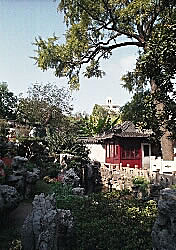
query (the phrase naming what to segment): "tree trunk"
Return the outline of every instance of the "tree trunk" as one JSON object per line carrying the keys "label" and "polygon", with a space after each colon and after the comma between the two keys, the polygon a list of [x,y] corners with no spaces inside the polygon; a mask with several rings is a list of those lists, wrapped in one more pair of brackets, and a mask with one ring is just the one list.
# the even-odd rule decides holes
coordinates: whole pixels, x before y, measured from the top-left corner
{"label": "tree trunk", "polygon": [[[160,140],[161,144],[162,156],[163,160],[173,160],[174,156],[173,144],[173,140],[171,138],[172,135],[171,132],[168,131],[167,126],[167,121],[165,120],[161,121],[160,122],[160,129],[163,135],[162,136]],[[164,103],[158,102],[156,99],[155,103],[156,105],[157,115],[161,115],[164,111]],[[159,90],[155,82],[155,80],[151,80],[151,91],[153,94],[157,91]]]}
{"label": "tree trunk", "polygon": [[173,144],[173,140],[171,139],[170,138],[171,134],[166,128],[163,135],[161,138],[161,144],[162,154],[163,160],[173,160],[174,156]]}

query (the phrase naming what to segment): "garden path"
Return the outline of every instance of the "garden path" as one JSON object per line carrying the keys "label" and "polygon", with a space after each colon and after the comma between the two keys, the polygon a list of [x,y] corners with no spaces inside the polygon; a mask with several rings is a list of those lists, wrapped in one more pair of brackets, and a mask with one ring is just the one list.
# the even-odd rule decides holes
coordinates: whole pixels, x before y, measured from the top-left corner
{"label": "garden path", "polygon": [[17,208],[10,213],[7,217],[3,218],[4,221],[0,228],[0,250],[8,250],[10,242],[11,242],[15,239],[20,239],[21,229],[25,219],[32,209],[32,201],[22,201]]}

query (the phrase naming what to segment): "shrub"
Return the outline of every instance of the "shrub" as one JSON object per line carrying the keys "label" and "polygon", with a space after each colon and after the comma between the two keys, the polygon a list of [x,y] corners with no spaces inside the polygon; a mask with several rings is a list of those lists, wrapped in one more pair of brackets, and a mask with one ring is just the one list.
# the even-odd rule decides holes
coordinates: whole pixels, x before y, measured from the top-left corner
{"label": "shrub", "polygon": [[57,202],[58,207],[61,208],[70,209],[74,217],[75,227],[75,235],[72,244],[73,245],[72,250],[88,250],[92,249],[103,250],[132,250],[136,249],[141,250],[145,249],[146,250],[152,249],[151,240],[151,231],[156,215],[157,210],[155,201],[148,201],[148,202],[135,199],[131,195],[131,199],[123,199],[124,197],[120,190],[117,192],[113,192],[113,195],[108,193],[102,194],[104,193],[95,194],[85,197],[66,196],[71,200],[66,199],[61,202]]}
{"label": "shrub", "polygon": [[133,182],[133,184],[134,186],[139,188],[139,192],[140,191],[144,194],[148,193],[147,192],[147,190],[149,182],[143,177],[139,176],[140,177],[134,177]]}

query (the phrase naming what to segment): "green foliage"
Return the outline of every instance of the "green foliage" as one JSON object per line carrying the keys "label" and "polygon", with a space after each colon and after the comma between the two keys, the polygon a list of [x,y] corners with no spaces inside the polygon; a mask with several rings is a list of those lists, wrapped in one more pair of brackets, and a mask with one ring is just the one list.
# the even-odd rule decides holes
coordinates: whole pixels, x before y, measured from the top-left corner
{"label": "green foliage", "polygon": [[0,136],[3,136],[1,137],[5,136],[4,137],[7,136],[9,128],[9,126],[6,120],[4,119],[0,119]]}
{"label": "green foliage", "polygon": [[74,156],[67,160],[67,167],[69,168],[73,168],[78,175],[80,176],[82,174],[82,170],[83,166],[84,166],[90,162],[90,158],[88,157],[89,153],[89,151],[86,146],[82,143],[78,141],[77,140],[67,152]]}
{"label": "green foliage", "polygon": [[34,167],[35,169],[36,167],[36,165],[35,164],[31,162],[27,162],[25,165],[25,166],[28,171],[32,171]]}
{"label": "green foliage", "polygon": [[[159,1],[155,0],[142,0],[130,1],[114,0],[108,1],[98,0],[94,1],[94,5],[90,0],[71,1],[73,0],[61,0],[59,5],[58,10],[64,13],[64,20],[68,28],[65,37],[66,42],[63,44],[59,44],[59,38],[54,36],[45,41],[40,37],[36,39],[35,44],[37,47],[37,54],[34,58],[41,69],[46,70],[50,68],[54,69],[56,76],[63,77],[67,77],[71,88],[79,88],[79,75],[84,64],[86,65],[86,69],[84,73],[85,77],[102,77],[104,74],[100,67],[100,61],[104,59],[109,59],[116,48],[127,46],[137,46],[143,48],[147,51],[148,43],[152,35],[158,32],[157,28],[159,23],[164,23],[164,18],[174,12],[174,2],[169,0],[169,4],[164,0]],[[124,41],[120,41],[122,36]]]}
{"label": "green foliage", "polygon": [[0,174],[0,185],[5,184],[5,176],[1,176]]}
{"label": "green foliage", "polygon": [[65,121],[65,124],[63,129],[57,129],[59,128],[53,129],[47,129],[47,134],[46,141],[47,141],[50,153],[54,155],[62,153],[70,149],[74,143],[77,137],[76,136],[76,130],[75,133],[72,131],[70,124]]}
{"label": "green foliage", "polygon": [[[7,216],[3,216],[3,218],[1,218],[0,225],[1,234],[0,235],[0,249],[5,250],[19,250],[23,249],[21,247],[20,234],[20,230],[19,226],[14,225],[14,224],[9,222]],[[2,222],[4,219],[4,225]]]}
{"label": "green foliage", "polygon": [[140,177],[134,177],[133,182],[133,184],[134,186],[139,188],[139,192],[140,191],[143,193],[147,193],[147,190],[149,182],[143,177],[139,176]]}
{"label": "green foliage", "polygon": [[75,227],[75,234],[73,238],[72,247],[73,250],[87,250],[91,249],[106,250],[122,249],[124,250],[143,249],[147,250],[152,249],[151,240],[151,232],[154,221],[156,217],[157,210],[155,201],[142,202],[132,197],[129,192],[123,194],[119,191],[112,194],[107,193],[93,194],[88,197],[76,197],[72,196],[71,200],[63,202],[57,202],[58,207],[61,208],[70,209],[74,217]]}
{"label": "green foliage", "polygon": [[170,188],[172,189],[176,189],[176,184],[173,184],[173,186],[172,184]]}
{"label": "green foliage", "polygon": [[115,112],[105,108],[100,105],[95,104],[95,105],[89,119],[88,127],[90,135],[97,135],[102,133],[111,129],[115,126],[120,122],[120,115]]}
{"label": "green foliage", "polygon": [[9,91],[8,86],[5,82],[1,82],[3,83],[0,83],[0,119],[15,119],[16,117],[17,99],[17,97],[12,93],[14,92]]}
{"label": "green foliage", "polygon": [[42,193],[48,194],[51,193],[51,186],[42,180],[38,180],[35,185],[34,188],[33,193],[35,194],[33,195],[38,195]]}
{"label": "green foliage", "polygon": [[57,177],[58,174],[61,169],[61,165],[58,163],[48,162],[48,163],[45,168],[46,168],[46,175],[50,177],[51,178]]}
{"label": "green foliage", "polygon": [[[157,121],[156,125],[152,128],[155,133],[158,134],[159,127],[162,132],[162,128],[167,128],[172,134],[175,138],[175,130],[176,126],[175,122],[176,116],[175,110],[176,106],[175,83],[174,79],[176,72],[176,57],[175,53],[176,49],[176,13],[174,5],[174,1],[168,1],[167,3],[161,0],[161,8],[162,10],[156,26],[154,32],[152,32],[149,38],[146,46],[143,52],[141,52],[137,61],[135,70],[133,72],[129,72],[122,78],[125,82],[124,87],[128,88],[129,91],[135,90],[142,89],[150,82],[152,92],[151,97],[153,100],[153,108],[155,104],[155,119]],[[162,3],[165,7],[164,9]]]}
{"label": "green foliage", "polygon": [[36,83],[32,85],[32,87],[28,89],[28,97],[23,97],[19,98],[18,110],[17,117],[20,122],[27,122],[34,126],[37,124],[41,125],[39,126],[44,126],[48,125],[53,126],[59,126],[59,124],[62,124],[62,120],[64,116],[63,113],[67,113],[69,112],[71,108],[69,104],[70,96],[70,94],[63,88],[59,89],[56,85],[49,84],[51,83],[43,84]]}
{"label": "green foliage", "polygon": [[149,90],[143,91],[145,90],[140,90],[135,93],[132,98],[130,102],[126,103],[121,109],[121,117],[122,121],[124,121],[128,120],[133,122],[138,128],[143,129],[152,129],[152,130],[155,134],[155,140],[160,139],[160,138],[162,134],[160,130],[160,120],[158,116],[156,115],[157,113],[155,102],[155,101]]}
{"label": "green foliage", "polygon": [[56,198],[57,204],[59,204],[61,207],[63,203],[64,205],[68,203],[72,200],[72,186],[70,185],[66,185],[59,182],[54,182],[56,183],[52,183],[50,188],[50,192],[54,193]]}
{"label": "green foliage", "polygon": [[90,122],[89,117],[85,112],[85,114],[78,113],[74,115],[75,116],[70,117],[70,121],[72,125],[72,129],[77,135],[77,137],[87,137],[91,135],[89,125]]}
{"label": "green foliage", "polygon": [[41,162],[48,158],[48,151],[46,148],[47,144],[44,139],[29,137],[20,137],[22,138],[18,138],[19,142],[18,152],[20,156],[26,157],[29,160],[34,163],[36,162],[38,166]]}
{"label": "green foliage", "polygon": [[[106,1],[102,0],[96,0],[93,5],[91,0],[82,0],[78,1],[66,0],[61,0],[58,9],[64,13],[64,20],[67,26],[67,30],[65,36],[65,44],[60,44],[56,36],[44,40],[40,37],[36,39],[35,44],[37,48],[35,59],[37,64],[43,71],[52,68],[55,72],[56,76],[63,77],[67,77],[71,89],[79,88],[79,76],[82,72],[82,68],[85,68],[84,76],[88,77],[102,77],[104,73],[100,67],[102,60],[106,60],[110,58],[114,50],[126,46],[137,46],[140,50],[135,70],[122,78],[126,81],[125,86],[131,91],[136,88],[138,90],[144,87],[150,82],[151,88],[156,106],[158,102],[164,103],[164,111],[156,114],[160,121],[160,130],[167,127],[162,121],[169,121],[167,125],[175,130],[175,112],[170,110],[170,104],[175,101],[175,95],[173,78],[175,74],[175,43],[175,33],[176,17],[175,0],[170,1],[162,0],[137,0],[133,1],[115,0]],[[104,121],[101,119],[98,126],[102,126]],[[174,97],[171,99],[171,91]],[[170,120],[170,113],[173,116]],[[164,153],[164,144],[162,146]]]}
{"label": "green foliage", "polygon": [[13,170],[10,166],[6,166],[6,164],[3,169],[4,169],[5,177],[9,177],[7,176],[12,175],[13,171]]}
{"label": "green foliage", "polygon": [[22,246],[21,241],[16,239],[17,240],[12,241],[11,245],[9,249],[10,250],[22,250]]}

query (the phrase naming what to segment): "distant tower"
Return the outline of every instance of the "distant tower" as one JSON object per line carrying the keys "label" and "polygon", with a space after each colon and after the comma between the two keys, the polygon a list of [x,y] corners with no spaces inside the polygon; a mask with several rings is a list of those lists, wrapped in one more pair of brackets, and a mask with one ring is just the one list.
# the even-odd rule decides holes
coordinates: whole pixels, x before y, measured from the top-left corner
{"label": "distant tower", "polygon": [[112,97],[107,97],[106,100],[106,104],[101,106],[110,111],[115,111],[113,112],[119,113],[120,111],[120,106],[116,104],[113,104],[112,99]]}
{"label": "distant tower", "polygon": [[110,107],[112,107],[112,97],[107,97],[106,100],[106,105]]}

